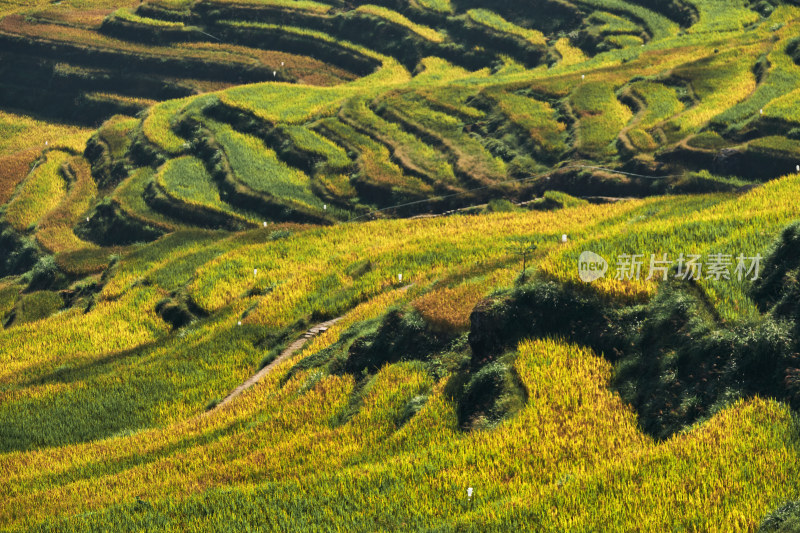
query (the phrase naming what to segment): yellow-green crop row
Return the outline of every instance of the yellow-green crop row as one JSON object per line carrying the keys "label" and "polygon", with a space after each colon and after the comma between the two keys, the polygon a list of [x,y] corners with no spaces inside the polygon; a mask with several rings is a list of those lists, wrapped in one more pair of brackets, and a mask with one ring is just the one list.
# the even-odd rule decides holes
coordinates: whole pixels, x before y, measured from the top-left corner
{"label": "yellow-green crop row", "polygon": [[[430,102],[430,105],[446,112],[450,115],[465,117],[472,120],[480,119],[486,117],[484,112],[468,104],[468,100],[476,94],[476,89],[472,87],[452,84],[447,92],[439,90],[435,87],[420,87],[416,89],[418,95]],[[425,72],[414,78],[416,80],[425,75]]]}
{"label": "yellow-green crop row", "polygon": [[116,188],[112,195],[113,200],[127,216],[144,224],[167,231],[173,231],[181,229],[186,229],[184,225],[152,209],[144,199],[144,194],[154,175],[154,170],[149,167],[143,167],[136,170]]}
{"label": "yellow-green crop row", "polygon": [[634,95],[641,99],[646,108],[637,126],[644,129],[648,129],[673,116],[682,110],[684,106],[678,98],[675,88],[658,83],[645,81],[641,81],[631,84],[631,90]]}
{"label": "yellow-green crop row", "polygon": [[[114,268],[113,275],[104,286],[99,298],[104,301],[114,301],[134,290],[155,272],[172,270],[176,275],[181,269],[177,267],[184,261],[198,254],[204,254],[210,245],[210,241],[218,241],[219,249],[215,249],[214,253],[218,254],[225,250],[229,243],[223,238],[226,234],[205,230],[194,230],[182,228],[139,250],[134,251],[122,264]],[[161,288],[167,291],[179,288],[180,283],[174,284],[167,283]]]}
{"label": "yellow-green crop row", "polygon": [[229,3],[246,5],[251,4],[262,6],[266,5],[269,6],[283,7],[287,8],[320,13],[328,13],[332,9],[331,5],[309,0],[214,0],[214,3],[222,4]]}
{"label": "yellow-green crop row", "polygon": [[49,123],[24,115],[4,111],[0,111],[0,155],[8,155],[31,148],[45,149],[50,148],[61,148],[76,152],[82,152],[87,139],[91,134],[91,130],[83,127]]}
{"label": "yellow-green crop row", "polygon": [[139,290],[130,293],[116,301],[102,302],[88,315],[76,309],[56,315],[44,323],[26,324],[3,331],[0,335],[0,342],[5,346],[0,358],[2,365],[0,381],[6,382],[12,379],[20,381],[27,377],[44,374],[66,363],[85,363],[114,352],[132,348],[153,340],[166,332],[165,323],[155,315],[154,308],[159,296],[154,290]]}
{"label": "yellow-green crop row", "polygon": [[[440,93],[443,99],[450,99],[458,96],[444,93],[449,93],[449,91],[437,91],[436,89],[447,83],[465,79],[477,79],[488,78],[490,74],[488,69],[472,72],[457,66],[443,59],[436,57],[426,57],[421,60],[419,64],[422,68],[407,85],[422,89],[432,90]],[[453,87],[456,92],[459,91],[451,84],[447,87]]]}
{"label": "yellow-green crop row", "polygon": [[177,22],[143,17],[136,14],[133,9],[124,7],[115,11],[111,16],[117,19],[138,24],[160,28],[184,28],[184,24],[181,22]]}
{"label": "yellow-green crop row", "polygon": [[352,165],[352,162],[343,148],[304,126],[285,125],[278,127],[289,136],[293,145],[303,152],[317,155],[323,158],[329,167],[335,169],[345,169]]}
{"label": "yellow-green crop row", "polygon": [[[403,274],[403,283],[423,284],[445,273],[505,258],[511,259],[506,250],[507,239],[513,235],[544,234],[542,248],[557,241],[556,235],[578,232],[590,220],[611,217],[634,208],[633,203],[602,207],[592,206],[570,209],[559,213],[503,214],[469,217],[453,217],[424,222],[385,221],[343,225],[296,235],[265,245],[246,246],[231,251],[200,267],[189,289],[197,304],[209,311],[221,309],[244,294],[270,289],[245,321],[279,327],[292,322],[294,318],[315,312],[331,316],[347,308],[360,298],[371,297],[398,284],[398,274]],[[362,259],[368,251],[373,268],[368,273],[354,278],[345,273],[348,267]]]}
{"label": "yellow-green crop row", "polygon": [[764,116],[770,118],[794,124],[800,124],[800,112],[798,112],[798,103],[800,103],[800,90],[796,89],[791,92],[769,103],[764,109]]}
{"label": "yellow-green crop row", "polygon": [[456,116],[434,109],[432,105],[435,101],[415,92],[398,93],[386,99],[388,114],[393,121],[398,121],[415,131],[419,130],[425,137],[438,139],[439,144],[447,150],[455,160],[454,165],[456,174],[469,175],[474,179],[486,183],[502,181],[506,179],[507,173],[505,162],[492,154],[477,140],[465,132],[463,122]]}
{"label": "yellow-green crop row", "polygon": [[792,105],[786,105],[786,100],[792,99],[788,95],[795,89],[800,81],[800,70],[785,50],[793,37],[793,32],[782,38],[766,56],[770,69],[764,74],[764,78],[751,96],[739,104],[728,109],[713,119],[714,124],[734,127],[763,118],[777,120],[781,122],[792,123],[796,113]]}
{"label": "yellow-green crop row", "polygon": [[[345,406],[354,386],[352,377],[297,375],[283,385],[280,379],[289,363],[225,409],[184,423],[98,442],[2,456],[0,464],[7,496],[0,508],[0,520],[23,528],[51,516],[93,513],[73,518],[73,525],[110,523],[119,518],[103,509],[121,502],[132,505],[141,494],[154,509],[138,511],[141,521],[180,515],[184,527],[207,529],[249,521],[269,510],[286,531],[314,524],[362,532],[397,519],[416,528],[480,523],[487,530],[534,526],[543,531],[633,529],[659,531],[679,525],[688,530],[751,530],[765,512],[785,500],[797,489],[798,464],[793,420],[786,406],[759,399],[736,403],[702,425],[658,444],[639,431],[634,414],[607,388],[611,366],[587,350],[552,339],[521,343],[515,368],[531,399],[516,417],[490,430],[463,433],[457,427],[455,409],[440,383],[433,383],[414,362],[385,366],[366,386],[361,409],[345,426],[331,427],[327,420]],[[406,404],[420,394],[427,396],[423,409],[401,428],[393,422]],[[309,504],[323,512],[296,514]],[[346,501],[352,512],[339,512]],[[205,498],[203,506],[193,506],[198,498]]]}
{"label": "yellow-green crop row", "polygon": [[616,96],[614,84],[607,82],[600,82],[588,81],[578,86],[571,96],[573,109],[579,119],[577,130],[577,136],[579,148],[583,153],[610,155],[616,150],[612,144],[619,132],[629,121],[633,115],[630,109],[621,103]]}
{"label": "yellow-green crop row", "polygon": [[567,148],[564,138],[564,134],[566,127],[563,123],[558,121],[555,110],[548,103],[508,92],[492,92],[487,94],[497,103],[499,109],[512,122],[525,129],[529,134],[531,140],[549,154],[558,155]]}
{"label": "yellow-green crop row", "polygon": [[679,27],[676,23],[662,15],[639,5],[635,3],[622,0],[577,0],[578,3],[587,5],[597,9],[627,13],[643,21],[653,39],[663,39],[675,35],[678,31]]}
{"label": "yellow-green crop row", "polygon": [[566,66],[582,63],[587,59],[584,53],[578,48],[572,45],[567,37],[562,37],[555,42],[553,46],[561,59],[559,65]]}
{"label": "yellow-green crop row", "polygon": [[188,99],[178,99],[167,101],[156,105],[149,109],[148,114],[142,122],[142,130],[145,137],[152,143],[165,152],[171,155],[176,155],[182,153],[186,148],[187,141],[174,133],[170,121],[189,101]]}
{"label": "yellow-green crop row", "polygon": [[433,192],[432,186],[418,177],[410,175],[405,175],[397,164],[391,160],[391,156],[386,146],[357,131],[352,127],[334,118],[327,118],[317,123],[318,130],[350,150],[358,150],[358,156],[356,161],[359,171],[356,178],[366,181],[376,186],[403,194],[428,194]]}
{"label": "yellow-green crop row", "polygon": [[[662,204],[618,226],[609,225],[605,231],[598,232],[591,240],[570,244],[557,255],[548,258],[542,264],[542,271],[566,282],[577,282],[577,259],[582,250],[588,249],[608,258],[612,273],[594,286],[599,290],[617,298],[643,299],[655,292],[658,273],[653,280],[646,280],[651,253],[659,260],[665,252],[669,260],[677,261],[679,254],[699,254],[704,257],[710,254],[731,255],[730,280],[707,279],[707,273],[702,274],[700,285],[704,288],[721,315],[727,319],[752,315],[757,311],[747,294],[749,283],[746,278],[740,282],[734,272],[738,256],[754,257],[758,254],[765,255],[771,243],[782,227],[798,217],[800,210],[791,200],[800,183],[800,176],[792,175],[764,185],[739,197],[711,196],[679,201],[673,197],[670,206]],[[644,254],[641,279],[614,279],[617,259],[620,254]],[[627,230],[633,226],[637,228],[635,232]]]}
{"label": "yellow-green crop row", "polygon": [[72,228],[79,222],[82,215],[87,212],[96,196],[97,188],[95,183],[91,176],[89,166],[85,159],[76,155],[62,165],[63,172],[68,172],[74,176],[74,181],[70,182],[68,191],[59,204],[42,218],[38,225],[36,238],[42,247],[53,253],[61,253],[86,248],[95,248],[96,246],[77,237]]}
{"label": "yellow-green crop row", "polygon": [[141,109],[147,108],[158,103],[158,101],[154,99],[128,96],[107,92],[94,91],[85,93],[86,100],[89,102],[97,102],[102,103],[107,102],[111,102]]}
{"label": "yellow-green crop row", "polygon": [[624,35],[610,35],[605,38],[605,41],[612,44],[618,48],[625,48],[642,45],[643,41],[641,37],[634,35],[622,34]]}
{"label": "yellow-green crop row", "polygon": [[414,169],[415,173],[426,175],[431,182],[443,185],[452,185],[458,183],[454,172],[447,159],[446,155],[405,131],[398,125],[387,121],[378,116],[367,106],[365,99],[353,98],[344,105],[339,116],[355,128],[365,131],[372,137],[391,148],[395,159],[408,168]]}
{"label": "yellow-green crop row", "polygon": [[496,30],[500,32],[518,36],[524,39],[532,44],[545,46],[547,43],[546,39],[540,31],[521,27],[508,21],[501,16],[493,12],[486,9],[471,9],[466,12],[473,21]]}
{"label": "yellow-green crop row", "polygon": [[733,105],[743,101],[756,90],[756,81],[751,69],[751,63],[744,58],[751,58],[754,64],[756,58],[763,50],[763,44],[750,47],[743,47],[724,54],[713,56],[697,62],[688,64],[673,71],[673,75],[688,81],[691,85],[694,94],[699,100],[698,104],[689,108],[666,123],[663,128],[670,138],[683,136],[689,132],[696,130]]}
{"label": "yellow-green crop row", "polygon": [[67,185],[60,172],[61,165],[69,159],[69,153],[58,151],[49,151],[46,155],[46,160],[31,172],[19,187],[15,195],[8,203],[4,216],[6,221],[19,231],[25,231],[31,226],[35,224],[47,213],[57,207],[67,190]]}
{"label": "yellow-green crop row", "polygon": [[600,11],[595,11],[590,15],[589,20],[598,25],[598,30],[602,35],[621,34],[635,34],[641,31],[639,26],[627,19],[611,13]]}
{"label": "yellow-green crop row", "polygon": [[158,172],[155,179],[165,194],[177,202],[199,207],[223,214],[235,220],[247,223],[254,223],[256,219],[253,215],[242,214],[221,200],[218,188],[200,160],[190,155],[169,160]]}
{"label": "yellow-green crop row", "polygon": [[210,121],[206,123],[225,152],[237,181],[257,192],[265,194],[282,203],[301,205],[308,208],[322,210],[322,204],[311,190],[309,177],[302,171],[290,166],[278,159],[276,153],[256,137],[238,132],[226,124]]}
{"label": "yellow-green crop row", "polygon": [[410,0],[424,8],[441,13],[452,13],[453,9],[450,0]]}
{"label": "yellow-green crop row", "polygon": [[413,22],[403,15],[393,10],[380,6],[367,4],[365,5],[360,5],[355,11],[372,15],[381,18],[408,29],[426,40],[436,43],[444,42],[445,38],[443,34],[432,28],[418,24]]}
{"label": "yellow-green crop row", "polygon": [[251,85],[234,88],[220,93],[220,100],[225,104],[248,111],[267,121],[275,123],[301,124],[316,118],[334,115],[341,104],[347,99],[349,91],[344,91],[340,89],[332,90],[324,88],[278,83],[267,83],[256,85]]}
{"label": "yellow-green crop row", "polygon": [[689,4],[693,5],[699,13],[699,21],[687,30],[694,33],[709,32],[720,32],[741,30],[747,26],[757,22],[760,18],[758,13],[747,7],[747,3],[741,0],[687,0]]}
{"label": "yellow-green crop row", "polygon": [[367,48],[334,38],[322,32],[293,27],[235,21],[223,21],[219,23],[242,29],[276,31],[307,37],[334,45],[375,60],[379,65],[376,71],[353,82],[335,87],[313,87],[281,83],[266,83],[237,87],[220,93],[219,97],[226,104],[246,110],[263,119],[275,123],[303,123],[315,118],[334,114],[339,105],[349,97],[356,94],[363,95],[365,90],[369,93],[381,88],[408,82],[411,78],[409,72],[395,59],[375,52]]}

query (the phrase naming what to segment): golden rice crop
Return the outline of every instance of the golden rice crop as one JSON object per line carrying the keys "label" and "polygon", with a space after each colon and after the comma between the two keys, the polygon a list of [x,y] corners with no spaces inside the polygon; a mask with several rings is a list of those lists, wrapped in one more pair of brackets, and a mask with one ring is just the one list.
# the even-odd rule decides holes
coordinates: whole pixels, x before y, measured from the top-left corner
{"label": "golden rice crop", "polygon": [[587,58],[579,48],[572,46],[568,38],[566,37],[561,37],[554,43],[554,47],[561,59],[560,64],[566,66],[584,62]]}
{"label": "golden rice crop", "polygon": [[741,47],[731,52],[707,59],[694,64],[689,64],[674,71],[675,75],[690,82],[695,95],[700,99],[698,105],[689,108],[668,122],[664,129],[668,135],[678,137],[703,125],[732,105],[740,102],[752,93],[756,86],[755,78],[743,56],[750,56],[755,62],[755,57],[764,51],[762,43],[751,47]]}
{"label": "golden rice crop", "polygon": [[[791,418],[787,408],[761,400],[737,403],[703,425],[658,444],[638,431],[634,414],[606,387],[611,371],[609,363],[586,350],[557,341],[522,342],[516,368],[532,399],[518,416],[491,430],[463,434],[455,426],[454,407],[437,385],[412,362],[385,367],[368,383],[360,412],[345,425],[331,429],[326,420],[345,405],[353,386],[351,378],[327,376],[304,388],[311,376],[301,373],[282,386],[274,374],[224,411],[157,430],[92,443],[3,456],[0,467],[11,491],[0,510],[4,523],[30,524],[53,512],[75,514],[147,494],[147,501],[159,506],[167,498],[179,506],[181,499],[216,486],[231,486],[241,514],[249,512],[248,502],[258,495],[238,492],[268,480],[275,491],[300,481],[322,510],[338,496],[357,507],[358,519],[373,524],[382,517],[413,521],[418,524],[481,523],[491,530],[537,523],[542,530],[613,529],[621,524],[653,532],[677,524],[701,530],[738,530],[753,527],[763,512],[790,496],[792,484],[798,473]],[[421,394],[430,396],[421,411],[401,429],[394,425],[395,415],[409,400]],[[294,498],[288,494],[284,504],[268,499],[269,506],[289,512]],[[326,515],[325,524],[350,523],[351,516]],[[214,439],[186,447],[196,436],[222,431]],[[98,468],[109,473],[97,480],[81,476]],[[221,517],[226,517],[224,498],[213,501]],[[150,462],[124,462],[135,456],[152,458]],[[235,420],[250,420],[246,428],[230,423]],[[13,512],[37,501],[25,514]],[[467,487],[473,487],[472,502],[467,499]],[[207,527],[208,515],[196,524]],[[47,475],[53,482],[41,484]]]}
{"label": "golden rice crop", "polygon": [[[753,531],[766,511],[798,494],[797,424],[788,406],[758,398],[737,402],[684,432],[658,443],[639,430],[635,415],[609,387],[612,365],[587,349],[554,338],[521,342],[513,365],[529,399],[519,413],[489,429],[467,432],[460,428],[449,375],[434,379],[424,362],[385,365],[374,375],[329,374],[319,368],[286,374],[293,363],[331,347],[351,325],[380,316],[392,303],[410,303],[433,326],[463,332],[475,303],[492,288],[512,283],[520,264],[507,245],[514,236],[530,237],[539,247],[532,262],[543,277],[578,285],[577,256],[587,248],[609,259],[610,275],[591,287],[614,301],[643,301],[658,288],[653,281],[612,279],[621,253],[763,253],[780,228],[800,215],[796,202],[800,176],[789,176],[744,193],[644,199],[605,205],[569,204],[555,212],[516,212],[417,220],[387,220],[327,227],[272,226],[234,234],[193,230],[149,209],[142,195],[153,178],[182,201],[225,207],[188,172],[170,179],[140,168],[113,193],[113,201],[131,218],[175,232],[152,244],[124,249],[89,313],[77,308],[0,331],[0,408],[28,414],[35,407],[127,388],[131,378],[174,386],[146,408],[149,424],[95,441],[0,453],[0,527],[24,530],[52,518],[54,529],[117,529],[134,519],[140,528],[214,530],[267,520],[274,530],[336,529],[349,531],[461,529],[563,531]],[[638,125],[641,138],[667,121],[667,136],[678,142],[741,101],[740,118],[764,105],[767,119],[797,115],[788,108],[797,98],[757,88],[751,69],[778,19],[788,24],[780,39],[791,33],[796,12],[782,6],[775,17],[742,33],[758,16],[741,1],[687,0],[701,17],[673,54],[678,25],[634,2],[612,1],[601,6],[643,22],[654,39],[646,47],[603,53],[589,60],[563,36],[554,46],[562,64],[529,71],[513,66],[499,73],[507,87],[493,100],[507,117],[526,128],[536,142],[564,150],[563,127],[550,105],[528,98],[526,90],[572,103],[580,121],[575,132],[581,149],[613,157],[612,141],[632,116],[614,93],[635,76],[647,77],[630,88],[647,105]],[[496,81],[488,71],[470,72],[439,59],[424,59],[422,73],[413,78],[397,62],[359,47],[343,45],[382,61],[378,72],[334,90],[266,83],[224,91],[221,101],[272,123],[295,125],[295,142],[339,162],[335,176],[312,177],[342,198],[356,196],[346,169],[349,156],[327,139],[357,154],[358,178],[410,195],[432,193],[420,179],[403,176],[386,147],[335,118],[349,99],[396,125],[387,135],[426,129],[426,139],[446,139],[446,151],[467,170],[484,163],[504,178],[506,169],[464,127],[485,118],[471,98]],[[70,253],[84,246],[69,229],[89,206],[94,190],[85,162],[64,152],[49,151],[46,160],[21,184],[4,217],[19,229],[37,228],[36,239],[46,248]],[[256,370],[263,337],[299,321],[342,315],[346,317],[225,408],[200,415],[198,406]],[[166,153],[175,157],[187,149],[169,124],[189,99],[156,106],[143,121],[144,136]],[[698,285],[725,320],[756,312],[745,285],[704,279]],[[213,315],[171,334],[155,310],[156,302],[179,292]],[[0,153],[39,145],[34,122],[15,132],[12,118],[1,125]],[[3,26],[110,47],[110,40],[12,18]],[[0,281],[0,314],[12,309],[22,286]],[[271,0],[268,4],[328,13],[329,4]],[[59,162],[80,166],[76,182],[57,181]],[[752,148],[795,148],[783,138],[761,138]],[[415,0],[423,8],[452,13],[449,1]],[[239,52],[202,44],[207,57],[235,57]],[[26,166],[15,159],[7,181],[14,186]],[[723,38],[743,44],[735,54],[721,43]],[[366,6],[408,26],[395,12]],[[486,13],[478,13],[487,24],[509,28]],[[605,17],[619,29],[632,30],[623,20]],[[217,346],[213,340],[227,334],[233,341]],[[254,136],[248,146],[268,154]],[[173,158],[163,172],[190,159]],[[698,100],[686,110],[679,96]],[[98,379],[92,368],[113,368]],[[58,424],[82,424],[66,415]],[[675,89],[679,78],[692,90]],[[260,60],[241,51],[241,61]]]}
{"label": "golden rice crop", "polygon": [[578,146],[583,154],[612,155],[616,149],[612,144],[619,132],[633,116],[631,110],[620,102],[615,94],[613,84],[605,82],[596,82],[592,81],[583,83],[573,92],[571,101],[574,109],[579,118],[579,123],[577,128],[578,140]]}
{"label": "golden rice crop", "polygon": [[39,151],[48,148],[62,148],[75,152],[81,152],[92,131],[88,128],[49,123],[24,115],[0,110],[0,156],[15,155],[17,152],[35,149]]}
{"label": "golden rice crop", "polygon": [[452,13],[453,9],[450,0],[411,0],[414,2],[425,8],[442,13]]}
{"label": "golden rice crop", "polygon": [[[587,220],[612,217],[634,208],[634,203],[603,207],[593,206],[568,209],[555,213],[502,214],[474,217],[452,217],[423,222],[380,221],[361,224],[350,224],[307,232],[270,243],[241,247],[223,255],[201,267],[190,289],[197,303],[207,310],[218,310],[248,291],[271,289],[245,321],[278,326],[291,322],[292,317],[313,312],[331,314],[341,310],[351,298],[372,296],[401,283],[423,283],[443,273],[472,269],[474,264],[487,266],[498,259],[517,262],[506,250],[507,239],[514,235],[541,235],[542,247],[555,243],[563,233],[581,232]],[[368,274],[355,278],[344,274],[347,267],[363,258],[368,251],[374,265]],[[336,291],[320,299],[308,290],[328,284]],[[398,281],[398,274],[403,274],[402,282]]]}
{"label": "golden rice crop", "polygon": [[444,35],[432,28],[422,25],[413,22],[403,15],[390,9],[380,6],[368,4],[359,6],[354,10],[357,12],[362,12],[382,18],[400,26],[404,27],[427,40],[436,43],[442,43],[445,39]]}
{"label": "golden rice crop", "polygon": [[467,15],[474,21],[501,32],[507,33],[521,37],[532,44],[545,46],[547,43],[543,34],[539,31],[521,27],[508,21],[501,16],[491,11],[484,9],[471,9],[467,11]]}
{"label": "golden rice crop", "polygon": [[38,224],[36,236],[37,240],[44,248],[53,253],[72,251],[84,248],[92,248],[96,246],[77,238],[72,229],[80,220],[82,215],[88,210],[96,195],[97,190],[96,185],[90,173],[89,165],[83,157],[75,156],[64,162],[60,170],[62,175],[66,173],[74,177],[74,181],[69,184],[69,190],[58,205],[44,216]]}
{"label": "golden rice crop", "polygon": [[332,9],[330,5],[310,0],[215,0],[219,3],[251,4],[275,6],[307,11],[311,11],[321,13],[327,13]]}
{"label": "golden rice crop", "polygon": [[38,149],[28,149],[30,150],[21,151],[14,154],[0,157],[0,205],[5,204],[11,197],[16,187],[26,176],[40,153]]}
{"label": "golden rice crop", "polygon": [[29,325],[25,324],[2,332],[0,340],[5,348],[0,356],[3,365],[0,374],[0,381],[21,380],[27,376],[39,374],[48,368],[53,369],[66,362],[86,362],[106,354],[136,346],[152,340],[166,331],[165,323],[155,316],[154,307],[159,297],[155,290],[134,291],[114,302],[105,302],[98,305],[95,312],[85,315],[78,309],[56,315],[46,322]]}
{"label": "golden rice crop", "polygon": [[188,103],[187,99],[178,99],[165,102],[152,107],[148,112],[147,116],[142,122],[142,130],[146,138],[152,143],[168,154],[176,155],[185,150],[187,141],[175,134],[171,127],[170,120],[174,115]]}
{"label": "golden rice crop", "polygon": [[66,183],[60,172],[61,165],[68,160],[69,154],[59,151],[49,151],[46,156],[46,160],[28,175],[8,204],[4,217],[6,221],[19,231],[25,231],[52,209],[57,206],[66,192]]}
{"label": "golden rice crop", "polygon": [[[706,254],[719,253],[752,257],[759,253],[764,254],[780,229],[798,216],[800,212],[791,199],[797,190],[800,176],[790,175],[757,188],[740,197],[710,196],[689,199],[669,198],[647,200],[647,207],[629,219],[619,219],[620,225],[611,224],[587,241],[571,243],[543,261],[541,267],[545,274],[566,281],[577,282],[577,256],[584,250],[591,250],[609,259],[611,271],[608,277],[592,285],[597,290],[619,299],[641,300],[654,293],[657,286],[654,280],[646,280],[650,254],[669,254],[669,259],[677,259],[679,254]],[[703,279],[700,283],[709,294],[722,316],[729,319],[756,312],[746,292],[747,285],[735,279],[730,281],[709,279]],[[646,257],[641,279],[614,279],[617,256],[624,254],[642,254]],[[633,233],[627,231],[631,223],[636,224],[637,232]]]}
{"label": "golden rice crop", "polygon": [[469,317],[474,307],[485,295],[488,290],[488,283],[466,283],[453,288],[446,287],[432,291],[421,296],[413,301],[413,306],[422,316],[425,320],[438,330],[450,332],[467,330],[469,326]]}

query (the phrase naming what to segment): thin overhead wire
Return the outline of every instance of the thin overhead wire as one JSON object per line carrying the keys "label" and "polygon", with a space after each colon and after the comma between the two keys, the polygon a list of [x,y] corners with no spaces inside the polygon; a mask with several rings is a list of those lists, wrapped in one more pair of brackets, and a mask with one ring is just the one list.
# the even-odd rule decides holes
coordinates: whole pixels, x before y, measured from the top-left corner
{"label": "thin overhead wire", "polygon": [[[349,220],[348,222],[355,222],[363,218],[369,217],[387,211],[437,201],[460,196],[473,192],[488,189],[496,186],[496,184],[473,188],[442,196],[437,196],[416,201],[398,204],[374,210]],[[644,179],[659,180],[683,176],[681,174],[675,174],[659,176],[649,176],[641,174],[626,172],[605,167],[577,164],[572,164],[556,169],[560,171],[572,169],[586,169],[597,170]],[[554,171],[550,171],[522,178],[508,180],[501,183],[516,183],[534,180],[542,178],[548,178]]]}
{"label": "thin overhead wire", "polygon": [[199,32],[200,33],[210,37],[220,42],[223,42],[219,38],[215,36],[205,32],[201,30],[198,30]]}
{"label": "thin overhead wire", "polygon": [[582,165],[578,165],[579,168],[591,169],[598,170],[607,171],[613,173],[646,179],[652,179],[656,180],[676,177],[680,177],[684,174],[676,174],[660,176],[650,176],[634,173],[594,166]]}

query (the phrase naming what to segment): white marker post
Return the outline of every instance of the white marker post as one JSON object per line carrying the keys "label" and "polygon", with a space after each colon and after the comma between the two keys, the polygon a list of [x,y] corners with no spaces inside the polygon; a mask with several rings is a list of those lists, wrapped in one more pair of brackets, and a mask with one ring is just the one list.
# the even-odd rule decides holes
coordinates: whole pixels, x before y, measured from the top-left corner
{"label": "white marker post", "polygon": [[258,271],[257,267],[255,270],[254,268],[254,276],[257,276],[258,272]]}
{"label": "white marker post", "polygon": [[403,276],[402,272],[401,274],[400,272],[398,275],[398,281],[401,282],[402,282]]}
{"label": "white marker post", "polygon": [[265,228],[267,227],[267,223],[265,220],[263,223],[263,227]]}
{"label": "white marker post", "polygon": [[568,236],[565,234],[563,234],[561,240],[562,243],[566,244],[568,241]]}

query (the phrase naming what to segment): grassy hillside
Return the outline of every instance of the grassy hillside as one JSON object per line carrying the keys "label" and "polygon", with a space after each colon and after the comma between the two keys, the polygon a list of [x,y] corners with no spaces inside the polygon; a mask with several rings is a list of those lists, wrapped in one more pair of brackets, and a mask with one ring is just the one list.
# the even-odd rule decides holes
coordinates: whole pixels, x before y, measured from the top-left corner
{"label": "grassy hillside", "polygon": [[[798,410],[800,406],[800,311],[796,299],[800,249],[800,122],[794,105],[800,73],[800,7],[783,1],[652,0],[399,0],[375,2],[257,0],[0,2],[0,486],[0,531],[410,530],[659,531],[788,531],[800,518]],[[584,250],[604,257],[609,271],[593,284],[581,280],[578,265]],[[691,255],[707,263],[696,280],[684,274]],[[263,378],[240,394],[227,395],[263,368]],[[640,258],[640,276],[626,269],[625,259]],[[715,260],[727,266],[727,276],[710,268]],[[669,264],[653,273],[651,257]]]}

